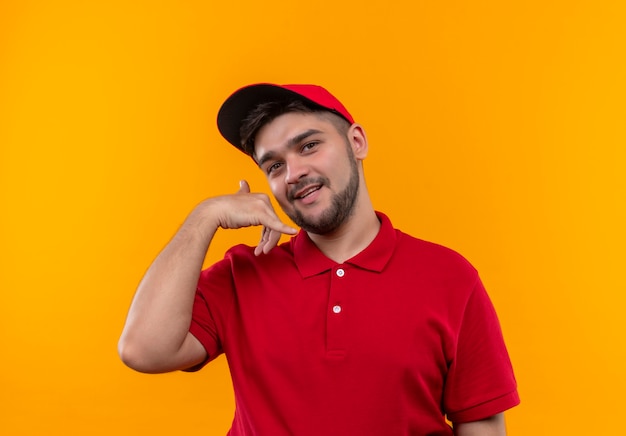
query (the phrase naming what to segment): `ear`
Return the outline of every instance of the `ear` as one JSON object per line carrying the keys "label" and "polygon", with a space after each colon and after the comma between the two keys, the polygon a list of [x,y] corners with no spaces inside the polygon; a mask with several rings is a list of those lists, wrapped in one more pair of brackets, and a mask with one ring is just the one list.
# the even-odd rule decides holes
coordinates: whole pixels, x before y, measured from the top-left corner
{"label": "ear", "polygon": [[356,123],[352,124],[348,131],[347,135],[351,145],[354,154],[356,158],[360,160],[364,160],[367,155],[368,151],[368,143],[366,135],[364,130],[362,126]]}

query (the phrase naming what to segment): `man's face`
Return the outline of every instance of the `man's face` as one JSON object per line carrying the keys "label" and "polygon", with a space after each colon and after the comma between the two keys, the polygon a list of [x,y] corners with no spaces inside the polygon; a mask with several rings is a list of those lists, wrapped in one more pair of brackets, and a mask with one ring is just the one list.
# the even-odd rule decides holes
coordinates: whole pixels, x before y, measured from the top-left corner
{"label": "man's face", "polygon": [[284,212],[299,226],[306,231],[317,234],[327,234],[338,228],[352,213],[357,198],[360,182],[358,164],[346,135],[338,131],[337,127],[328,119],[330,115],[301,113],[289,113],[278,117],[260,129],[255,140],[255,159],[266,175],[273,194]]}

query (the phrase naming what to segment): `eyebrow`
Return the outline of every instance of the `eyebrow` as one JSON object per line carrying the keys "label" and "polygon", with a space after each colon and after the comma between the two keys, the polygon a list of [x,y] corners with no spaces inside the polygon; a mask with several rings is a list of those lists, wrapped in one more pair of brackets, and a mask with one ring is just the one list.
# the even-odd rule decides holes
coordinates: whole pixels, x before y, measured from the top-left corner
{"label": "eyebrow", "polygon": [[[290,149],[297,145],[310,136],[316,134],[323,133],[322,131],[315,129],[309,129],[289,139],[286,143],[286,148]],[[268,151],[261,156],[258,160],[258,166],[260,167],[269,160],[273,159],[276,154],[274,151]]]}

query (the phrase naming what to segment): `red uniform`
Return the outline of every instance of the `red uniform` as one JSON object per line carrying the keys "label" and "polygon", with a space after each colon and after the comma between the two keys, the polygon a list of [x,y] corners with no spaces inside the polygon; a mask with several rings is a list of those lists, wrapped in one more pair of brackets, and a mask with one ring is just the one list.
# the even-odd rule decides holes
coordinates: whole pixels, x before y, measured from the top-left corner
{"label": "red uniform", "polygon": [[224,352],[230,366],[236,401],[236,412],[230,435],[295,436],[341,436],[453,435],[446,421],[465,422],[479,420],[511,408],[519,403],[514,376],[495,311],[474,268],[458,254],[446,248],[414,238],[393,228],[387,216],[377,213],[382,225],[376,238],[364,251],[340,265],[323,255],[303,231],[266,255],[254,256],[252,248],[241,245],[231,248],[223,259],[202,273],[199,283],[190,331],[205,347],[210,360]]}

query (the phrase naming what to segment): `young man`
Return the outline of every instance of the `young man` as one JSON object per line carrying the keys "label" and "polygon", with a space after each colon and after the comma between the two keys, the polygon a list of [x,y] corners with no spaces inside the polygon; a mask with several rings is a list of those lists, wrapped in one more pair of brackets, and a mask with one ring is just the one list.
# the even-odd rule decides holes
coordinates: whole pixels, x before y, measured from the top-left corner
{"label": "young man", "polygon": [[[122,361],[138,371],[153,373],[197,369],[224,352],[231,369],[237,409],[230,435],[325,435],[385,436],[402,435],[505,435],[503,412],[519,403],[516,384],[495,312],[475,269],[459,255],[446,248],[411,237],[393,228],[389,219],[372,207],[361,162],[367,157],[368,144],[364,130],[337,99],[320,86],[258,84],[242,88],[228,98],[218,113],[218,129],[231,144],[251,156],[267,177],[273,195],[286,214],[301,228],[300,232],[279,220],[266,195],[252,192],[244,180],[236,194],[211,198],[199,204],[146,273],[135,295],[119,345]],[[202,262],[217,228],[263,227],[258,247],[234,246],[220,261],[201,273]],[[289,242],[277,245],[281,234],[293,235]]]}

